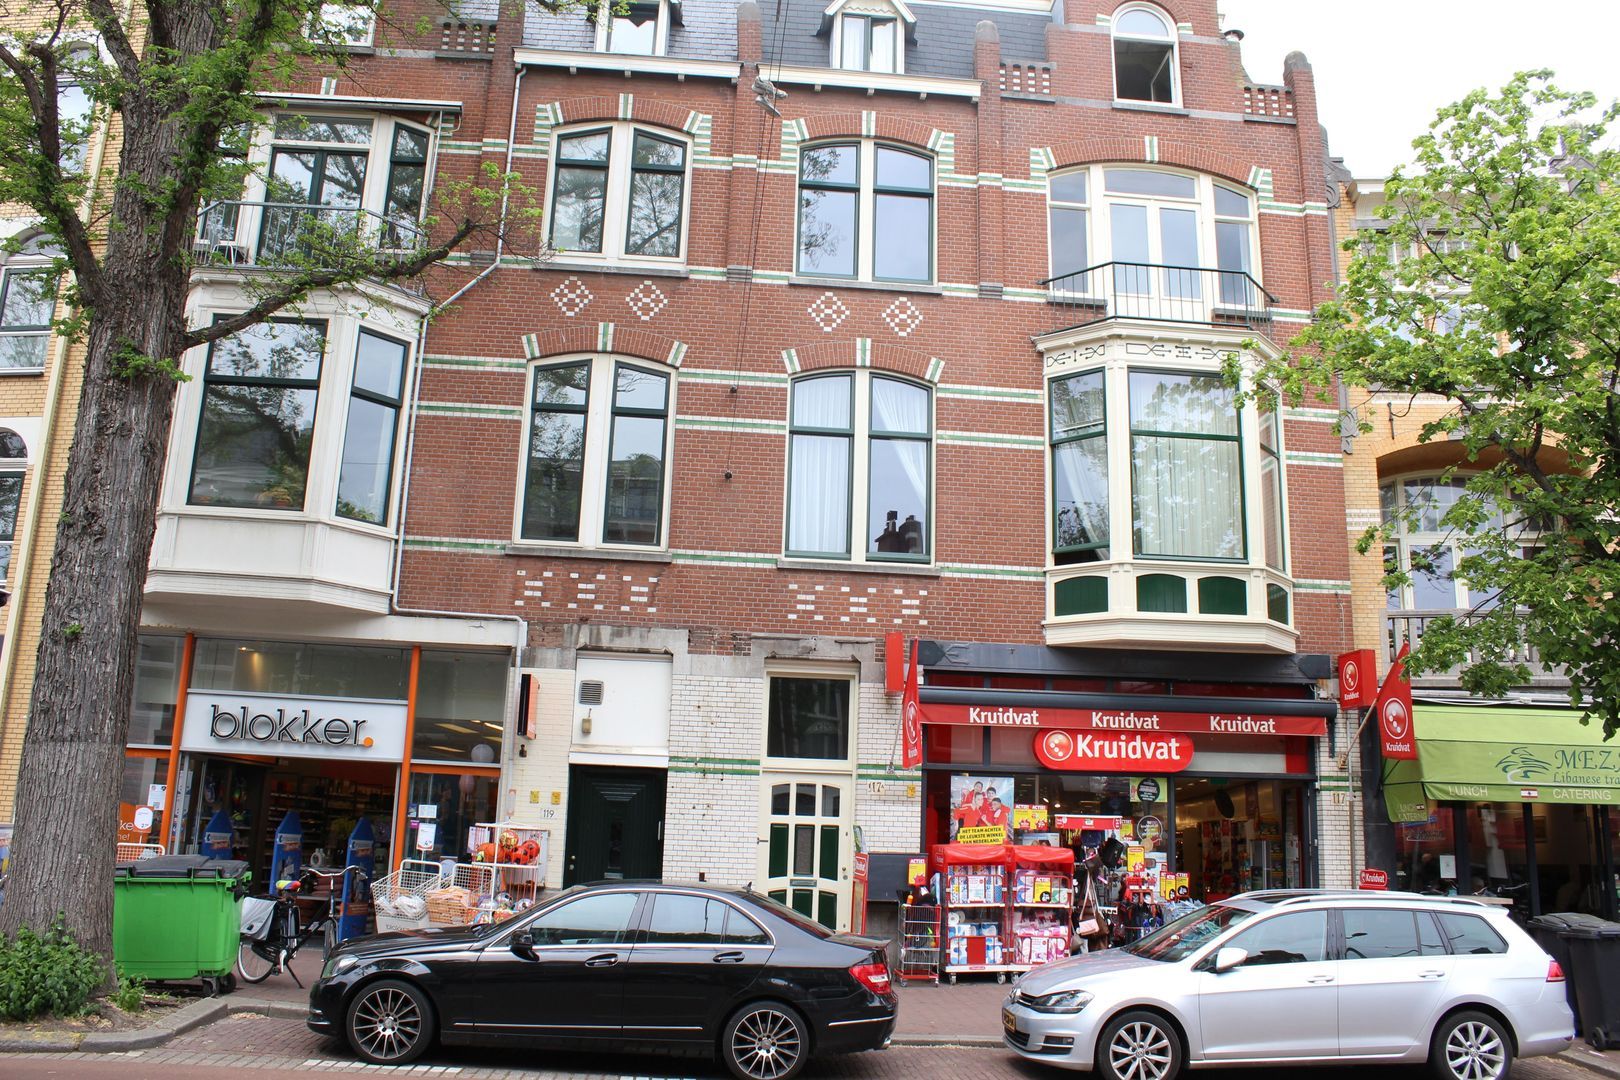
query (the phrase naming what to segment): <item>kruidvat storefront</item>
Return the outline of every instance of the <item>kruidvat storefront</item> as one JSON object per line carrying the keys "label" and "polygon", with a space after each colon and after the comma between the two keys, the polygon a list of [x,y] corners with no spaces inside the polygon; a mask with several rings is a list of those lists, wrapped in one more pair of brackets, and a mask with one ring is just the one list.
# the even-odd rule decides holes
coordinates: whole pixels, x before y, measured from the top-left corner
{"label": "kruidvat storefront", "polygon": [[370,824],[379,868],[403,858],[463,857],[467,825],[495,820],[503,726],[510,684],[510,652],[420,646],[280,641],[150,633],[142,635],[120,811],[121,842],[159,844],[173,852],[195,852],[224,843],[264,881],[278,827],[291,811],[298,816],[305,862],[322,852],[328,865],[341,865],[350,836],[362,819]]}
{"label": "kruidvat storefront", "polygon": [[923,834],[925,845],[992,837],[999,826],[1008,843],[1071,847],[1080,861],[1113,838],[1142,862],[1153,879],[1185,882],[1188,899],[1207,901],[1250,889],[1310,887],[1319,882],[1315,785],[1317,755],[1338,709],[1335,701],[1316,699],[1317,684],[1328,670],[1326,657],[1148,653],[924,641],[920,649],[924,682],[920,692],[924,785]]}

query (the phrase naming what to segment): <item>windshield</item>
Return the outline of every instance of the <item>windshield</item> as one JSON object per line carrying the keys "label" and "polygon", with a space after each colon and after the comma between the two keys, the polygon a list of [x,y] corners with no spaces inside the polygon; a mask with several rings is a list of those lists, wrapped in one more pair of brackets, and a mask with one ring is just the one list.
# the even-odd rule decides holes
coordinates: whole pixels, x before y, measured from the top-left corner
{"label": "windshield", "polygon": [[1236,926],[1257,913],[1249,910],[1218,904],[1197,909],[1167,924],[1141,940],[1125,947],[1126,951],[1148,959],[1166,962],[1177,962],[1187,957],[1229,928]]}
{"label": "windshield", "polygon": [[827,938],[833,936],[833,931],[799,912],[765,896],[748,891],[736,894],[736,898],[764,909],[794,926],[818,938]]}

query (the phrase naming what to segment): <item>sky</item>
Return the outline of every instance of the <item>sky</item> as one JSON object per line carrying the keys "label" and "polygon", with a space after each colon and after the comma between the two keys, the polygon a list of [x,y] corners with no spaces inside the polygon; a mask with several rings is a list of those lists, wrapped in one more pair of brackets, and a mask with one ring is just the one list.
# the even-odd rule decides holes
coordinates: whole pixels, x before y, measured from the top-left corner
{"label": "sky", "polygon": [[1330,148],[1358,178],[1380,177],[1411,158],[1411,140],[1425,131],[1438,109],[1481,86],[1497,90],[1518,70],[1552,68],[1562,89],[1592,91],[1602,100],[1620,99],[1620,63],[1614,50],[1620,38],[1620,0],[1539,0],[1531,4],[1499,0],[1362,0],[1358,3],[1323,4],[1304,0],[1217,0],[1226,28],[1243,30],[1243,61],[1250,77],[1260,83],[1281,83],[1283,59],[1292,50],[1306,53],[1315,74],[1320,120],[1327,130]]}

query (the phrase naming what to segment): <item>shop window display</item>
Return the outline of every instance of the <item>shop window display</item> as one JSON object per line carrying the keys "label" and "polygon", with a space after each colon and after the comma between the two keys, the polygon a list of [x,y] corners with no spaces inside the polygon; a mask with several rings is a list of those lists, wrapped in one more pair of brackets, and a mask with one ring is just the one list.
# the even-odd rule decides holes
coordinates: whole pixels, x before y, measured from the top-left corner
{"label": "shop window display", "polygon": [[463,762],[491,766],[498,760],[506,701],[508,662],[504,655],[426,650],[422,652],[412,753],[412,760]]}
{"label": "shop window display", "polygon": [[462,856],[470,826],[495,819],[498,774],[412,772],[408,802],[411,826],[406,838],[407,858],[435,860]]}
{"label": "shop window display", "polygon": [[184,642],[183,638],[140,635],[134,693],[127,742],[132,746],[170,747],[173,737],[180,664]]}

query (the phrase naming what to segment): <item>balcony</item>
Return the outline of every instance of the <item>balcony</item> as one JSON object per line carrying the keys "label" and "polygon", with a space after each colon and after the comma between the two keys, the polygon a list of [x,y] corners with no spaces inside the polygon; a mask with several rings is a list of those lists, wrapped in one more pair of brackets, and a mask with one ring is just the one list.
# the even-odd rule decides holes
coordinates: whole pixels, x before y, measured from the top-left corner
{"label": "balcony", "polygon": [[[1447,617],[1463,622],[1471,623],[1479,620],[1480,616],[1465,609],[1447,610],[1407,610],[1388,612],[1385,616],[1386,631],[1385,640],[1386,656],[1392,663],[1402,643],[1409,640],[1414,647],[1419,643],[1428,625],[1438,618]],[[1527,643],[1521,645],[1507,661],[1527,664],[1531,674],[1528,686],[1567,689],[1568,679],[1561,667],[1544,664],[1535,648]],[[1413,686],[1432,688],[1454,688],[1460,685],[1461,666],[1444,671],[1430,672],[1413,678]],[[1469,664],[1478,659],[1477,654],[1469,653]]]}
{"label": "balcony", "polygon": [[1112,320],[1127,320],[1240,329],[1269,337],[1273,331],[1272,309],[1277,301],[1245,271],[1113,261],[1042,281],[1056,316],[1049,335]]}
{"label": "balcony", "polygon": [[1291,618],[1293,583],[1288,577],[1270,568],[1156,559],[1058,566],[1047,571],[1047,613],[1045,639],[1048,645],[1289,653],[1295,651],[1299,639]]}
{"label": "balcony", "polygon": [[358,250],[372,249],[389,255],[408,256],[426,246],[427,236],[414,219],[387,216],[361,208],[296,203],[231,201],[210,203],[199,212],[198,229],[192,246],[195,266],[273,269],[325,267],[350,258]]}

